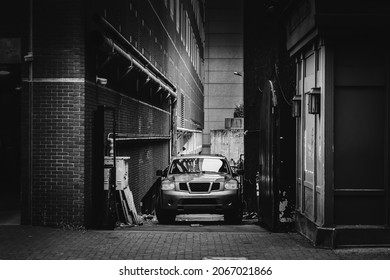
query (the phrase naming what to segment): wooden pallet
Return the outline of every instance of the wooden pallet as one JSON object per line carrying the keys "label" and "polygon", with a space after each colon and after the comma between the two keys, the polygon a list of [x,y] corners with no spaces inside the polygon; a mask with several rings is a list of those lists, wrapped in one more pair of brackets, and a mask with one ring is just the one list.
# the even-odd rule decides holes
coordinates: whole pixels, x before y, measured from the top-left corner
{"label": "wooden pallet", "polygon": [[142,224],[142,219],[138,216],[133,197],[132,193],[129,187],[127,186],[122,190],[118,190],[121,199],[122,207],[124,213],[125,219],[128,224],[134,224],[138,225]]}

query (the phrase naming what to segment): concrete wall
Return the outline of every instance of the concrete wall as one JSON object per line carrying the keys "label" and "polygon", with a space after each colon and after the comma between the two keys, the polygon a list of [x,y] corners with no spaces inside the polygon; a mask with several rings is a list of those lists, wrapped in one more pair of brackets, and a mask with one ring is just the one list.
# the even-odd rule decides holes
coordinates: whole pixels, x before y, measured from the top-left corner
{"label": "concrete wall", "polygon": [[230,130],[224,129],[226,130],[210,130],[211,146],[211,154],[220,154],[226,157],[230,161],[232,158],[236,163],[239,159],[241,154],[244,154],[244,148],[243,144],[244,138],[244,129]]}
{"label": "concrete wall", "polygon": [[225,118],[232,118],[235,106],[243,103],[243,77],[232,74],[236,71],[243,73],[243,10],[241,1],[221,1],[206,1],[206,39],[205,62],[205,125],[203,137],[203,153],[211,153],[211,139],[210,130],[225,129]]}

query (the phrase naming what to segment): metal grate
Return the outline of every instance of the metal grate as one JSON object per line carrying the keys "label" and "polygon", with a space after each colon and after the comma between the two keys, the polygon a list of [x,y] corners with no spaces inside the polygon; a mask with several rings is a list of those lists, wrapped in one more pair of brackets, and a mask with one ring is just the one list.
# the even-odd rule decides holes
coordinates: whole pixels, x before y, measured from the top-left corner
{"label": "metal grate", "polygon": [[209,192],[210,187],[210,183],[189,183],[191,193],[192,192]]}
{"label": "metal grate", "polygon": [[219,190],[220,188],[220,183],[213,183],[212,186],[211,190]]}
{"label": "metal grate", "polygon": [[188,191],[187,183],[179,183],[179,189],[183,191]]}

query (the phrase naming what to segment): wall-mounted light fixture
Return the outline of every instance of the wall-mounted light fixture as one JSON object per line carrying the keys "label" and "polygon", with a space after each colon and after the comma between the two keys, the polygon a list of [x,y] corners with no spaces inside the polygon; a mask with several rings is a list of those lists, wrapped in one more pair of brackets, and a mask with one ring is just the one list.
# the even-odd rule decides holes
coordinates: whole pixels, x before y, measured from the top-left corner
{"label": "wall-mounted light fixture", "polygon": [[6,70],[0,70],[0,76],[6,76],[10,74],[10,72]]}
{"label": "wall-mounted light fixture", "polygon": [[295,95],[292,100],[292,117],[297,118],[297,117],[301,117],[301,95]]}
{"label": "wall-mounted light fixture", "polygon": [[321,98],[320,91],[321,91],[320,88],[312,88],[308,94],[307,92],[308,98],[308,113],[311,114],[319,114],[320,112],[320,96]]}
{"label": "wall-mounted light fixture", "polygon": [[242,78],[243,74],[244,73],[236,71],[232,73],[235,75],[240,76],[241,76]]}
{"label": "wall-mounted light fixture", "polygon": [[105,86],[107,83],[107,79],[105,78],[100,77],[96,76],[96,83],[102,86]]}

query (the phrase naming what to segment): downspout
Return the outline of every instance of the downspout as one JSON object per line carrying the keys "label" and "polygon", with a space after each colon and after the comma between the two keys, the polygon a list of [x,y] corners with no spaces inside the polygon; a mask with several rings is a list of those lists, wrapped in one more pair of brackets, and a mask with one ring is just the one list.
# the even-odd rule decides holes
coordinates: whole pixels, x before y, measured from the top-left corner
{"label": "downspout", "polygon": [[177,120],[176,116],[177,102],[177,98],[173,99],[171,99],[171,121],[170,119],[171,125],[171,129],[170,127],[171,133],[171,143],[170,148],[171,146],[171,151],[169,157],[169,162],[171,158],[171,157],[177,155]]}
{"label": "downspout", "polygon": [[29,75],[28,79],[29,85],[29,92],[28,90],[29,95],[28,99],[29,109],[29,133],[28,138],[29,144],[29,156],[28,161],[29,165],[28,168],[29,180],[28,187],[29,185],[28,197],[29,224],[32,224],[32,200],[33,178],[33,119],[33,102],[34,98],[33,93],[34,95],[33,84],[33,0],[30,0],[29,15],[29,27],[28,50],[28,54],[24,58],[25,62],[29,63]]}
{"label": "downspout", "polygon": [[169,120],[169,139],[168,154],[168,163],[170,162],[172,154],[172,143],[173,128],[172,117],[173,109],[172,111],[173,103],[171,99],[169,102],[170,111]]}

